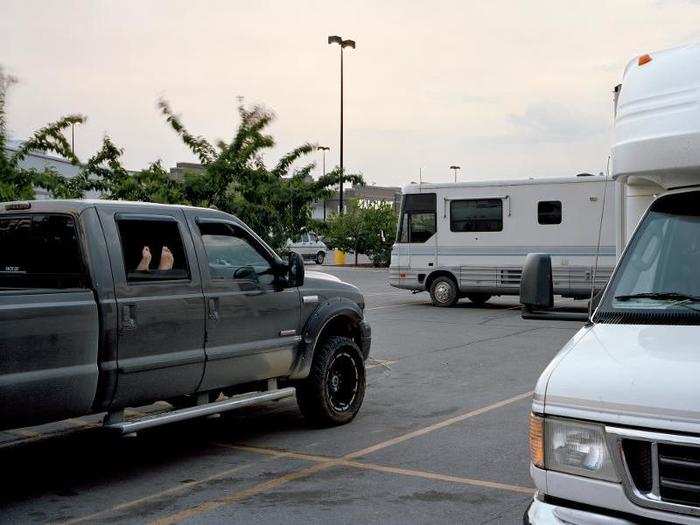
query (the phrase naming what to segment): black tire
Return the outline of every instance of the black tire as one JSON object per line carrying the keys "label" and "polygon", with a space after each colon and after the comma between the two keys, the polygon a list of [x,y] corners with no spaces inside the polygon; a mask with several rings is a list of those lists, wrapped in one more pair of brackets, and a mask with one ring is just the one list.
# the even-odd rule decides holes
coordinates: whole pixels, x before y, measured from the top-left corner
{"label": "black tire", "polygon": [[315,257],[315,261],[318,265],[322,265],[325,259],[325,254],[323,251],[319,251],[316,255]]}
{"label": "black tire", "polygon": [[362,404],[366,388],[366,379],[364,362],[358,345],[351,338],[335,336],[326,340],[316,352],[308,378],[297,384],[296,395],[299,408],[306,419],[313,424],[323,426],[335,426],[345,424],[355,418]]}
{"label": "black tire", "polygon": [[483,305],[490,300],[491,296],[490,294],[482,293],[474,293],[470,294],[465,295],[470,301],[476,305]]}
{"label": "black tire", "polygon": [[457,284],[455,280],[446,276],[439,276],[432,281],[429,292],[433,306],[444,307],[451,307],[459,300],[459,293]]}

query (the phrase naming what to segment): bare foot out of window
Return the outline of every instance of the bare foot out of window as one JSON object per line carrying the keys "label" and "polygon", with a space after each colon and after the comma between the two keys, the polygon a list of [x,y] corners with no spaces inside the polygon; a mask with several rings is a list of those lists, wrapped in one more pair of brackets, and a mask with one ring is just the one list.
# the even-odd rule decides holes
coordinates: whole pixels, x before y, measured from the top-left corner
{"label": "bare foot out of window", "polygon": [[141,260],[136,269],[136,271],[148,271],[152,257],[152,255],[149,246],[144,246],[142,250],[142,256]]}
{"label": "bare foot out of window", "polygon": [[159,266],[159,270],[171,270],[173,266],[174,262],[174,257],[172,253],[167,246],[163,246]]}

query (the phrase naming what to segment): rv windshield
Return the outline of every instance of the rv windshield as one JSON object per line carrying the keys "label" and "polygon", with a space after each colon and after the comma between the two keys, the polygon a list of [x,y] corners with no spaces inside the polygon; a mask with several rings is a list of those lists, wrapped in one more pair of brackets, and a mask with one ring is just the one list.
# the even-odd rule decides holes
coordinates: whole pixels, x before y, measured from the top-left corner
{"label": "rv windshield", "polygon": [[[700,198],[700,192],[690,192],[661,198],[653,204],[633,238],[602,302],[596,320],[604,322],[614,313],[617,323],[627,318],[631,322],[647,323],[662,319],[672,323],[675,314],[700,318],[700,207],[697,203]],[[658,316],[661,310],[670,315]]]}

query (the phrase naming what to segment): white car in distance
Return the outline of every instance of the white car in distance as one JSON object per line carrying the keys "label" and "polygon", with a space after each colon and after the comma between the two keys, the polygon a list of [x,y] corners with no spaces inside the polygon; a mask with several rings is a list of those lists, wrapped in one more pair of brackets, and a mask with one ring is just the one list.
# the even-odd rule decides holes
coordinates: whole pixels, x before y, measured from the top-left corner
{"label": "white car in distance", "polygon": [[288,249],[299,254],[305,259],[309,259],[314,260],[317,264],[321,265],[325,260],[328,249],[324,242],[320,239],[316,233],[312,232],[303,232],[295,242],[288,240],[287,245]]}

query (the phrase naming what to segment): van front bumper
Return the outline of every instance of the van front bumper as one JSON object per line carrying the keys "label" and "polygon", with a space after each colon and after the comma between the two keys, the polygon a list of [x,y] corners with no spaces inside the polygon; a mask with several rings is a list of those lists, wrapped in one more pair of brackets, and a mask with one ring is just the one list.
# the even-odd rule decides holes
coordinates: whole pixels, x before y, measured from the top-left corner
{"label": "van front bumper", "polygon": [[633,525],[637,522],[627,520],[623,518],[611,516],[595,511],[583,510],[565,506],[560,502],[557,504],[551,504],[544,501],[538,493],[534,498],[524,515],[523,520],[524,525]]}

